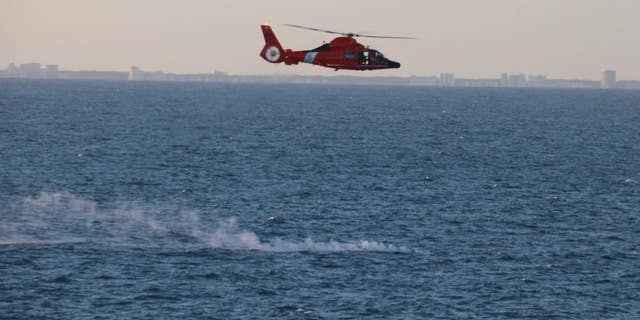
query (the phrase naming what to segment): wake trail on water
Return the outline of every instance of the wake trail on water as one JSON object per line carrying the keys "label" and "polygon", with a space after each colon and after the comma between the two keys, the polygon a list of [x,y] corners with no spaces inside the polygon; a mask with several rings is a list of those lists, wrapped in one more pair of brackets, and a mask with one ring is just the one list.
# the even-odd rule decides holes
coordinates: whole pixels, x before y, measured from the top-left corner
{"label": "wake trail on water", "polygon": [[237,250],[252,250],[270,252],[338,252],[359,251],[405,253],[416,252],[409,248],[367,240],[345,241],[315,241],[309,237],[299,241],[294,241],[277,238],[263,241],[254,231],[240,227],[236,217],[218,219],[202,215],[199,211],[170,208],[146,208],[135,204],[125,203],[116,204],[113,209],[101,209],[95,200],[77,196],[66,192],[41,192],[38,196],[25,198],[9,205],[7,212],[0,212],[0,245],[48,245],[89,242],[104,242],[119,243],[124,245],[151,244],[168,246],[197,244],[216,249]]}

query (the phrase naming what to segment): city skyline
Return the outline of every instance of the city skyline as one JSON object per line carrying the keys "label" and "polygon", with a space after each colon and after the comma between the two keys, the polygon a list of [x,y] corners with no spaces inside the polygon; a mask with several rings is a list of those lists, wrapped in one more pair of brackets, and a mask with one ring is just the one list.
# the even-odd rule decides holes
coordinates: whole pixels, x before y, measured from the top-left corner
{"label": "city skyline", "polygon": [[554,78],[599,79],[602,70],[617,70],[618,80],[640,79],[640,66],[637,62],[640,45],[632,31],[640,28],[636,12],[640,12],[640,2],[630,0],[610,1],[522,1],[491,0],[480,3],[466,1],[436,2],[408,1],[401,4],[360,2],[348,3],[329,1],[310,9],[302,2],[255,3],[247,1],[188,1],[182,4],[167,2],[138,1],[134,3],[115,1],[98,3],[70,0],[47,2],[9,0],[0,6],[0,39],[6,50],[0,51],[0,66],[41,61],[57,63],[69,70],[124,70],[135,64],[145,70],[161,70],[174,73],[193,73],[205,70],[223,70],[233,74],[332,75],[333,71],[307,65],[289,66],[267,64],[257,56],[263,43],[259,27],[261,22],[270,21],[284,46],[296,49],[309,49],[333,38],[329,35],[286,28],[281,24],[294,23],[342,31],[367,31],[381,34],[414,36],[420,39],[414,41],[369,39],[361,42],[379,50],[402,63],[402,69],[377,72],[338,72],[345,75],[368,76],[421,76],[450,72],[460,76],[473,78],[494,77],[496,72],[507,72],[515,74],[544,74]]}
{"label": "city skyline", "polygon": [[[617,71],[616,70],[606,69],[594,70],[593,75],[587,78],[580,78],[571,76],[559,78],[550,77],[546,74],[538,72],[527,73],[515,72],[506,72],[503,70],[494,71],[491,75],[480,77],[468,77],[480,79],[496,77],[503,80],[506,75],[512,82],[514,77],[523,77],[526,79],[530,78],[538,80],[550,78],[572,80],[586,80],[601,81],[607,72],[607,78],[612,75],[608,72],[612,72],[615,80]],[[370,74],[375,77],[377,73],[364,72],[351,72],[348,70],[341,70],[337,73],[313,74],[298,73],[294,72],[286,73],[273,72],[269,73],[256,73],[244,74],[227,72],[227,70],[215,69],[205,70],[201,70],[193,72],[176,72],[168,71],[164,68],[160,68],[156,70],[144,69],[148,72],[172,74],[191,74],[222,73],[232,75],[266,76],[309,75],[329,76],[334,75],[342,75],[360,77],[364,75]],[[43,63],[36,61],[31,61],[27,62],[10,62],[3,70],[0,64],[0,77],[19,77],[20,67],[33,68],[37,65],[43,69],[40,71],[43,75],[47,72],[47,68],[55,68],[56,72],[60,67],[60,64],[50,63]],[[447,78],[459,74],[448,71],[442,71],[432,74],[414,74],[406,75],[402,74],[390,75],[380,75],[383,76],[412,77],[446,76]],[[94,68],[88,69],[82,69],[64,68],[64,71],[77,72],[95,71],[98,72],[124,72],[119,69],[99,70]],[[127,72],[131,72],[131,69],[143,70],[139,65],[130,65]],[[46,76],[29,76],[26,78],[46,78]],[[640,79],[617,79],[619,80],[640,81]],[[33,71],[27,71],[28,73],[33,74]],[[10,76],[13,71],[14,75]]]}
{"label": "city skyline", "polygon": [[12,63],[5,69],[0,69],[0,78],[103,80],[205,82],[248,83],[305,83],[328,84],[383,85],[417,86],[468,87],[573,88],[628,89],[640,90],[640,80],[616,80],[616,70],[601,70],[600,80],[584,79],[566,79],[550,78],[546,75],[540,74],[517,74],[501,73],[500,77],[472,78],[456,78],[455,73],[443,72],[438,75],[407,76],[386,76],[366,77],[342,74],[329,76],[325,75],[309,75],[291,74],[287,75],[269,74],[237,75],[214,69],[210,72],[185,74],[175,73],[166,73],[161,70],[147,71],[135,66],[131,66],[128,71],[72,70],[64,70],[55,64],[26,63],[17,65]]}

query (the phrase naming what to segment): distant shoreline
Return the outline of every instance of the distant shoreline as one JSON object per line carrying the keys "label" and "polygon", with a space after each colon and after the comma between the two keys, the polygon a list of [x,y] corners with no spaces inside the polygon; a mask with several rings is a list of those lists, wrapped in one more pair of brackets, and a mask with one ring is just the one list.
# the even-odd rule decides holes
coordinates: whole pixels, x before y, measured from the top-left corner
{"label": "distant shoreline", "polygon": [[[194,75],[190,78],[185,79],[177,78],[129,80],[121,75],[125,72],[104,72],[99,76],[92,76],[88,72],[76,71],[61,71],[65,76],[54,78],[41,77],[37,78],[25,77],[14,77],[0,76],[0,80],[64,80],[119,81],[137,83],[145,82],[184,83],[217,83],[240,84],[315,84],[338,85],[371,86],[394,86],[440,88],[506,88],[571,89],[592,89],[605,90],[600,87],[600,82],[595,80],[549,79],[544,82],[527,82],[517,85],[502,85],[493,81],[496,79],[457,79],[453,85],[442,85],[429,81],[429,77],[395,77],[391,76],[381,77],[335,76],[304,76],[294,75],[290,76],[274,75],[230,75],[220,76]],[[631,80],[617,81],[617,86],[606,90],[616,89],[623,90],[640,90],[640,81]]]}
{"label": "distant shoreline", "polygon": [[497,88],[501,87],[514,88],[587,88],[618,89],[640,89],[640,81],[632,80],[616,81],[616,70],[602,70],[601,75],[601,80],[567,79],[555,79],[549,78],[545,75],[533,75],[500,73],[500,78],[456,78],[454,73],[441,73],[437,76],[358,76],[338,74],[331,76],[275,75],[234,75],[216,70],[209,73],[182,74],[172,73],[166,73],[160,70],[151,72],[143,70],[135,66],[131,66],[128,72],[114,71],[83,70],[79,71],[60,70],[58,65],[52,64],[44,65],[35,62],[17,65],[12,63],[5,69],[0,71],[0,78],[55,79],[115,80],[144,81],[204,82],[237,83],[305,83],[351,85],[385,85],[431,87],[482,87]]}

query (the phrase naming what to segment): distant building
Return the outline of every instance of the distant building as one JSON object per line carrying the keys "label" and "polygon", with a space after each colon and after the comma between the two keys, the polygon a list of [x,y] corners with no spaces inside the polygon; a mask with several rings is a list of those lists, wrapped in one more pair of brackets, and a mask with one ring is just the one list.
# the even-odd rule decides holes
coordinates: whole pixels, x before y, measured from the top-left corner
{"label": "distant building", "polygon": [[21,64],[19,69],[20,73],[20,76],[24,78],[40,78],[42,77],[42,73],[41,64],[39,63],[28,63],[26,64]]}
{"label": "distant building", "polygon": [[634,80],[624,80],[622,81],[616,81],[616,88],[619,89],[640,89],[640,81]]}
{"label": "distant building", "polygon": [[10,77],[19,77],[20,73],[19,70],[14,63],[9,64],[9,65],[7,69],[7,75]]}
{"label": "distant building", "polygon": [[59,76],[59,69],[58,65],[46,65],[45,70],[45,74],[46,78],[51,79],[57,79]]}
{"label": "distant building", "polygon": [[11,78],[18,77],[19,75],[19,71],[17,67],[16,67],[14,63],[12,63],[6,68],[8,69],[0,70],[0,78]]}
{"label": "distant building", "polygon": [[455,80],[455,86],[462,87],[498,87],[502,86],[501,81],[500,79],[489,78],[485,79],[464,79],[458,78],[456,79]]}
{"label": "distant building", "polygon": [[616,71],[614,70],[603,70],[601,73],[601,78],[600,87],[603,89],[607,89],[614,88],[616,85]]}
{"label": "distant building", "polygon": [[455,84],[455,75],[452,73],[441,73],[440,76],[440,86],[454,86]]}
{"label": "distant building", "polygon": [[112,71],[98,71],[94,70],[74,71],[66,71],[62,70],[64,71],[59,71],[59,79],[81,79],[104,80],[127,80],[130,73],[123,71],[124,72]]}
{"label": "distant building", "polygon": [[640,81],[636,80],[624,80],[620,81],[616,81],[616,89],[640,89]]}
{"label": "distant building", "polygon": [[215,70],[215,69],[209,74],[212,76],[228,77],[229,75],[228,73],[220,70]]}
{"label": "distant building", "polygon": [[135,66],[131,66],[129,71],[128,78],[129,81],[136,81],[145,80],[145,72],[143,71],[139,68]]}
{"label": "distant building", "polygon": [[509,84],[508,77],[508,73],[502,73],[501,75],[500,82],[501,86],[508,86]]}
{"label": "distant building", "polygon": [[227,81],[230,78],[228,73],[218,70],[212,70],[212,72],[208,74],[206,81],[219,82]]}
{"label": "distant building", "polygon": [[147,72],[135,66],[131,66],[128,75],[128,80],[133,81],[164,81],[171,80],[170,74],[166,74],[161,70],[153,72]]}
{"label": "distant building", "polygon": [[546,79],[548,79],[546,75],[528,75],[527,80],[527,81],[532,82],[543,82],[548,80]]}
{"label": "distant building", "polygon": [[412,86],[438,86],[439,84],[439,78],[435,76],[411,76],[409,79],[409,85]]}
{"label": "distant building", "polygon": [[165,74],[162,70],[158,70],[160,71],[150,72],[145,72],[145,76],[146,80],[159,81],[163,81],[167,80],[167,76]]}
{"label": "distant building", "polygon": [[508,80],[509,86],[518,87],[520,87],[525,86],[526,82],[526,76],[523,74],[511,74],[513,75],[509,75]]}
{"label": "distant building", "polygon": [[529,87],[545,87],[549,85],[548,78],[546,75],[528,75],[527,77],[526,86]]}

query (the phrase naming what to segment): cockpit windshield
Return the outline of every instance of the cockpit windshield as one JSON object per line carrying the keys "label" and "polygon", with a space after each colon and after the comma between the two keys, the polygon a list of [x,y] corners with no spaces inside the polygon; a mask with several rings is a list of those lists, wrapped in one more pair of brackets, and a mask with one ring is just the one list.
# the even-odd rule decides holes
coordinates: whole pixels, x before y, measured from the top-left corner
{"label": "cockpit windshield", "polygon": [[371,52],[375,57],[383,59],[384,57],[382,53],[378,51],[374,50],[371,50]]}

